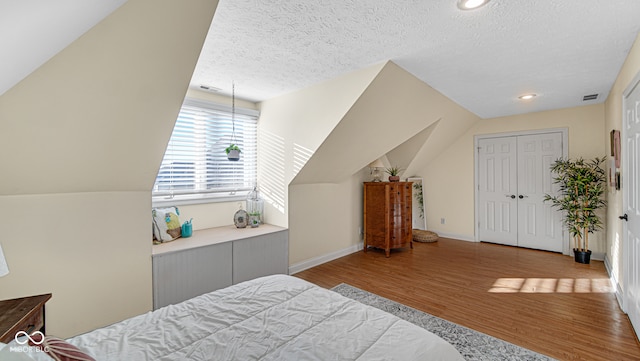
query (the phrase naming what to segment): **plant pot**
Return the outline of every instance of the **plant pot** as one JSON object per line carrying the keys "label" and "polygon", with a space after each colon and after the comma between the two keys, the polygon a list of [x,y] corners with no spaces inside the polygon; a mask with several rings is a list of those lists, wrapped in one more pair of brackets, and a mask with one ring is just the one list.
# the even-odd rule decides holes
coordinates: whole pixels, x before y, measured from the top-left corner
{"label": "plant pot", "polygon": [[400,178],[399,176],[389,176],[388,179],[391,182],[399,182]]}
{"label": "plant pot", "polygon": [[587,252],[582,251],[578,251],[580,250],[573,248],[575,262],[585,264],[589,264],[590,262],[590,257],[592,253],[591,249],[586,251]]}
{"label": "plant pot", "polygon": [[260,216],[258,215],[250,215],[249,218],[249,224],[251,228],[255,228],[259,226],[260,224]]}
{"label": "plant pot", "polygon": [[233,161],[238,161],[240,158],[240,151],[238,150],[230,150],[228,154],[227,153],[228,159],[228,160]]}

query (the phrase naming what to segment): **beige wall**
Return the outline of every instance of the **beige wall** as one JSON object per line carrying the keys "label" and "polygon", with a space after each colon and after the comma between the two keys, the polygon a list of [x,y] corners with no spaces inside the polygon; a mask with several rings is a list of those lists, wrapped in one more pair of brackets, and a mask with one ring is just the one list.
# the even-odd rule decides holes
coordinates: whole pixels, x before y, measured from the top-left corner
{"label": "beige wall", "polygon": [[258,143],[259,154],[258,163],[258,182],[266,199],[265,210],[265,222],[285,227],[289,227],[289,184],[336,126],[378,73],[384,64],[380,64],[354,72],[308,88],[265,101],[260,104],[259,138]]}
{"label": "beige wall", "polygon": [[1,240],[10,271],[9,275],[0,279],[0,299],[4,299],[48,293],[52,293],[52,298],[46,305],[47,333],[61,337],[70,336],[151,310],[151,247],[149,227],[150,192],[88,192],[5,196],[0,197],[0,217],[6,225]]}
{"label": "beige wall", "polygon": [[150,191],[218,1],[130,0],[38,69],[0,97],[0,142],[2,178],[0,182],[0,219],[7,228],[0,239],[10,268],[10,274],[0,279],[0,299],[52,292],[54,296],[47,305],[47,332],[62,337],[68,337],[151,309],[151,262]]}
{"label": "beige wall", "polygon": [[341,183],[310,184],[290,185],[289,190],[289,196],[291,200],[289,213],[290,225],[290,263],[292,267],[315,258],[349,249],[353,250],[357,248],[362,240],[361,228],[363,223],[362,205],[363,201],[363,187],[362,182],[370,180],[369,169],[361,171]]}
{"label": "beige wall", "polygon": [[[607,154],[610,154],[609,134],[611,130],[622,130],[622,101],[623,93],[632,80],[640,70],[640,34],[636,40],[612,88],[605,104],[605,127],[603,135],[603,140],[607,147]],[[608,202],[607,223],[608,223],[606,248],[607,252],[607,260],[612,276],[617,282],[619,287],[624,291],[624,274],[623,270],[624,256],[622,252],[622,224],[618,217],[624,213],[623,209],[622,192],[610,188],[607,197]],[[622,175],[627,170],[621,168]]]}
{"label": "beige wall", "polygon": [[[478,122],[452,143],[434,160],[425,164],[423,168],[416,172],[424,178],[424,194],[428,228],[435,231],[462,239],[473,240],[475,236],[474,217],[474,136],[478,135],[552,128],[569,128],[569,157],[587,157],[604,156],[605,146],[603,137],[604,127],[604,104],[598,104],[579,107],[482,120]],[[592,246],[594,252],[605,253],[603,235],[596,236]],[[445,225],[440,224],[440,218],[445,218]]]}
{"label": "beige wall", "polygon": [[[267,181],[260,183],[262,188],[266,182],[277,183],[279,190],[285,192],[281,222],[288,222],[290,234],[290,266],[295,267],[326,255],[357,247],[362,238],[359,231],[362,227],[362,182],[370,179],[367,164],[390,152],[403,169],[416,160],[432,156],[423,150],[431,142],[441,142],[457,138],[462,131],[479,119],[396,65],[390,62],[378,67],[369,68],[320,85],[265,102],[261,108],[261,143],[269,146],[267,152],[261,151],[259,175]],[[425,145],[416,147],[416,133]],[[431,135],[436,133],[440,136],[434,139]]]}

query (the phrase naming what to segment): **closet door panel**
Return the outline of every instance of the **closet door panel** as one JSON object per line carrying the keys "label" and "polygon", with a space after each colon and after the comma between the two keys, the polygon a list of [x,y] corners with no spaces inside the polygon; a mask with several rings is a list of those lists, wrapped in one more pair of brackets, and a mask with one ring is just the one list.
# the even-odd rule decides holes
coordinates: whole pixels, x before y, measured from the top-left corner
{"label": "closet door panel", "polygon": [[557,193],[557,187],[553,182],[553,175],[550,171],[551,164],[557,159],[562,157],[562,135],[557,133],[517,136],[518,182],[518,245],[522,247],[540,249],[558,252],[562,252],[562,226],[560,212],[552,208],[550,203],[543,202],[545,194],[553,194]]}
{"label": "closet door panel", "polygon": [[515,137],[503,137],[501,138],[489,138],[479,140],[478,147],[479,175],[478,179],[479,205],[479,235],[480,241],[510,245],[517,245],[517,172],[516,147],[517,143]]}

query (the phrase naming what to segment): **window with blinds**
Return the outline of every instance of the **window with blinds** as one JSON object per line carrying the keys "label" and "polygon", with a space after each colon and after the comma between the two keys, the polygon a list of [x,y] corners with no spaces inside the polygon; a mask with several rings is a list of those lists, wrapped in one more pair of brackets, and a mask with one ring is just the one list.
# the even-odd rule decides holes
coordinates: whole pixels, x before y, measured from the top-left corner
{"label": "window with blinds", "polygon": [[[257,127],[258,111],[235,107],[235,122],[232,122],[232,107],[191,99],[186,99],[181,109],[163,159],[153,190],[153,204],[168,202],[174,204],[232,200],[243,199],[256,184],[257,174]],[[241,150],[239,161],[228,161],[225,149],[232,144],[237,145]]]}

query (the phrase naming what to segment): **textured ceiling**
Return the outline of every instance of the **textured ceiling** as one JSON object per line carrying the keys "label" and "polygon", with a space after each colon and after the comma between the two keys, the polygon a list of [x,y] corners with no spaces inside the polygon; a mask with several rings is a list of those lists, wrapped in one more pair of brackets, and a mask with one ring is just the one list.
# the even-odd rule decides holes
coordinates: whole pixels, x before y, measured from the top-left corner
{"label": "textured ceiling", "polygon": [[[391,60],[464,107],[484,118],[582,105],[604,101],[640,28],[640,0],[491,0],[487,6],[475,11],[459,11],[454,0],[423,0],[401,1],[377,0],[325,0],[319,1],[267,0],[221,0],[192,81],[192,86],[207,85],[219,88],[221,93],[230,94],[232,80],[236,85],[237,96],[250,100],[260,101],[303,88],[367,66]],[[0,95],[6,91],[127,0],[0,0]],[[528,102],[518,101],[517,96],[528,92],[535,92],[539,96]],[[599,93],[598,99],[583,103],[582,95]]]}
{"label": "textured ceiling", "polygon": [[[470,111],[484,118],[576,106],[604,101],[640,28],[640,0],[491,0],[487,6],[474,11],[459,11],[455,0],[409,1],[368,0],[278,1],[264,0],[221,0],[192,80],[192,86],[206,85],[219,88],[221,93],[230,93],[231,83],[236,82],[236,96],[250,100],[260,101],[303,88],[370,65],[391,60]],[[537,93],[538,97],[526,102],[518,100],[518,96],[529,92]],[[598,100],[582,102],[583,95],[599,93]]]}

